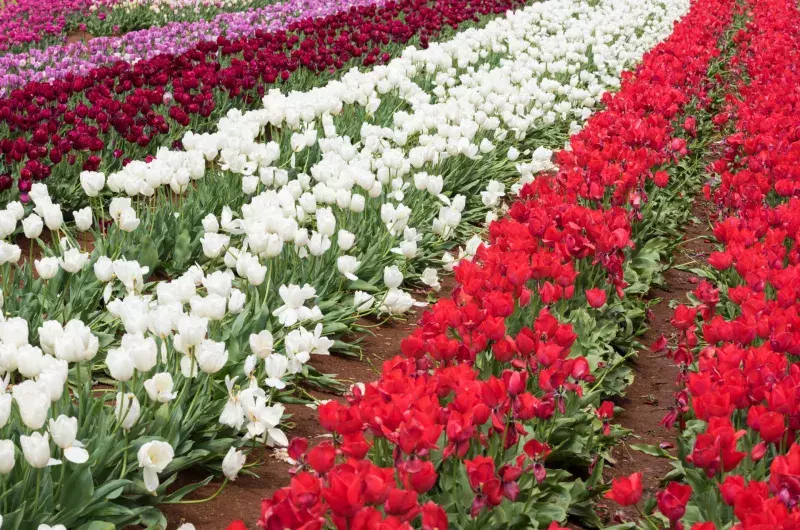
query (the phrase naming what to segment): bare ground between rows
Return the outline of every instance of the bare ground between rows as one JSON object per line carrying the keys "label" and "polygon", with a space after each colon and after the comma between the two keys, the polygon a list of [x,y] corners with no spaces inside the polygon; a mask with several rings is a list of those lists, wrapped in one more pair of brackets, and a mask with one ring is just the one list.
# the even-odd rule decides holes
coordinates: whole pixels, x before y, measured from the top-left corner
{"label": "bare ground between rows", "polygon": [[[615,418],[623,427],[632,431],[632,435],[618,444],[611,453],[617,463],[604,469],[604,479],[609,483],[613,478],[627,476],[636,472],[642,472],[644,493],[640,506],[660,489],[662,480],[672,468],[669,460],[645,454],[630,448],[630,444],[645,444],[658,446],[663,443],[668,444],[667,448],[673,455],[676,442],[676,432],[665,428],[660,422],[673,404],[678,370],[673,361],[662,353],[654,353],[646,349],[640,352],[637,360],[634,364],[634,383],[628,388],[626,397],[616,400],[616,404],[625,410]],[[709,221],[714,216],[711,205],[698,197],[693,204],[692,213],[698,222],[692,222],[686,228],[683,242],[677,249],[673,266],[664,273],[665,284],[650,291],[649,298],[659,301],[650,308],[648,330],[640,340],[648,346],[664,335],[671,346],[675,346],[675,330],[670,323],[673,313],[674,304],[686,303],[688,293],[695,289],[699,279],[693,273],[675,268],[675,266],[690,263],[692,267],[698,267],[705,263],[708,256],[714,249],[712,243],[704,236],[712,236]],[[637,520],[639,516],[635,507],[621,508],[613,502],[602,499],[598,505],[598,511],[611,524]]]}
{"label": "bare ground between rows", "polygon": [[[272,451],[262,449],[251,454],[248,464],[260,458],[261,464],[249,470],[258,476],[241,475],[234,483],[229,483],[220,495],[212,501],[200,504],[175,504],[160,507],[168,519],[168,528],[176,528],[184,522],[193,523],[198,530],[223,530],[232,520],[243,519],[249,528],[256,528],[256,521],[259,515],[261,500],[272,495],[277,489],[288,485],[290,465],[276,456]],[[358,382],[370,382],[378,378],[382,363],[400,354],[400,341],[413,330],[425,308],[417,308],[402,320],[392,320],[372,330],[374,334],[365,336],[361,342],[363,353],[361,359],[334,355],[328,356],[314,356],[310,362],[318,370],[327,374],[336,374],[337,379],[348,385]],[[319,425],[317,411],[304,405],[286,405],[286,412],[293,415],[290,420],[295,426],[286,432],[289,438],[297,436],[306,437],[313,444],[326,436],[326,431]],[[191,469],[179,475],[175,489],[204,479],[209,475],[201,469]],[[220,486],[222,480],[216,479],[190,495],[187,499],[202,499],[211,496]],[[451,276],[443,279],[439,297],[449,297],[455,284]],[[331,399],[344,400],[341,395],[309,390],[319,400]]]}

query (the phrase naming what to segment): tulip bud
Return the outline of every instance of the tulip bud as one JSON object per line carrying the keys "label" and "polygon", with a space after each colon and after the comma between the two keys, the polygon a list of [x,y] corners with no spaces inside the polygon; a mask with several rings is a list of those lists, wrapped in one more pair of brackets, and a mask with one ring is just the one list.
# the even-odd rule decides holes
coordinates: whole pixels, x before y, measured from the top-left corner
{"label": "tulip bud", "polygon": [[0,440],[0,475],[8,475],[13,469],[15,465],[15,448],[14,443],[10,440]]}
{"label": "tulip bud", "polygon": [[40,432],[35,432],[30,436],[20,435],[20,443],[22,447],[23,453],[26,460],[30,466],[36,469],[41,469],[51,465],[57,465],[62,462],[51,459],[51,452],[49,442],[49,436],[46,432],[43,436]]}

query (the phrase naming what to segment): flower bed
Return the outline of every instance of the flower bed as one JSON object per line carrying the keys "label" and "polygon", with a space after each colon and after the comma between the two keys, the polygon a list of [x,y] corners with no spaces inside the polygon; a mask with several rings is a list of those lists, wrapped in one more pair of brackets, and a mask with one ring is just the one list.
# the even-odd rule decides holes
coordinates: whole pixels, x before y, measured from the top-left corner
{"label": "flower bed", "polygon": [[41,0],[15,0],[4,3],[0,13],[0,52],[24,50],[32,46],[41,46],[62,42],[66,32],[65,28],[70,18],[82,13],[87,14],[92,0],[49,0],[45,2]]}
{"label": "flower bed", "polygon": [[754,0],[743,3],[752,19],[734,39],[739,49],[732,63],[733,84],[727,108],[714,118],[724,135],[721,155],[708,167],[715,177],[706,187],[706,198],[717,206],[719,215],[712,230],[719,249],[708,256],[708,267],[694,269],[703,279],[694,291],[691,304],[677,307],[672,321],[679,343],[669,351],[681,369],[675,408],[663,422],[680,427],[679,454],[668,487],[657,497],[657,512],[639,526],[652,529],[663,523],[675,528],[690,527],[694,530],[776,528],[800,528],[799,491],[796,478],[800,447],[796,443],[797,332],[794,325],[797,309],[795,272],[798,254],[796,232],[797,182],[795,165],[797,127],[796,98],[788,94],[796,88],[800,17],[795,3],[778,0]]}
{"label": "flower bed", "polygon": [[[373,4],[373,1],[344,0],[320,2],[313,0],[290,0],[283,2],[272,3],[261,8],[238,12],[220,14],[210,19],[191,22],[175,22],[130,32],[123,35],[94,38],[87,42],[64,43],[63,39],[56,44],[43,48],[32,48],[23,52],[0,55],[0,95],[8,95],[12,89],[24,87],[28,82],[47,82],[62,79],[69,74],[76,75],[87,75],[96,68],[120,61],[134,62],[164,54],[179,55],[203,42],[214,41],[221,36],[231,39],[236,39],[251,35],[260,30],[270,32],[282,29],[292,22],[308,18],[328,16],[355,6]],[[89,27],[94,32],[98,28]]]}
{"label": "flower bed", "polygon": [[187,130],[203,132],[235,105],[255,104],[271,85],[284,82],[294,75],[296,83],[310,85],[307,74],[340,69],[356,60],[367,66],[390,60],[392,47],[416,37],[424,47],[445,28],[456,28],[483,13],[501,13],[518,4],[515,0],[437,0],[433,3],[407,0],[380,7],[360,7],[338,15],[292,23],[286,32],[271,33],[256,31],[256,37],[231,41],[220,37],[216,43],[205,42],[179,56],[163,55],[131,65],[121,61],[110,67],[95,70],[87,77],[71,76],[49,84],[34,83],[0,101],[0,163],[12,173],[0,174],[0,189],[8,190],[16,184],[23,200],[34,181],[47,179],[63,202],[76,199],[69,193],[76,188],[75,166],[88,170],[119,168],[124,160],[142,158],[153,150],[152,144],[176,142]]}
{"label": "flower bed", "polygon": [[[107,175],[83,171],[72,185],[87,206],[64,216],[62,199],[40,183],[31,186],[28,203],[9,203],[0,214],[4,322],[0,323],[0,361],[6,374],[1,400],[3,450],[15,465],[3,469],[5,528],[25,528],[39,522],[83,528],[165,523],[156,504],[178,502],[200,485],[170,491],[177,472],[204,463],[234,479],[242,467],[246,444],[285,445],[282,401],[298,400],[301,385],[336,386],[336,382],[312,369],[310,357],[353,347],[334,340],[364,314],[401,314],[416,302],[400,286],[409,278],[436,289],[442,252],[464,242],[487,216],[496,216],[506,188],[550,165],[550,148],[561,144],[597,106],[606,87],[615,87],[621,70],[666,35],[689,4],[610,0],[596,4],[556,0],[515,11],[425,50],[408,49],[395,60],[365,72],[352,72],[322,88],[286,94],[268,92],[261,110],[227,113],[213,134],[186,133],[181,151],[162,150]],[[588,380],[588,364],[605,357],[615,365],[596,387],[612,390],[625,372],[619,355],[605,349],[573,363],[575,378]],[[451,261],[485,252],[476,236]],[[594,438],[595,420],[593,413],[581,415],[583,434]],[[498,293],[496,311],[515,304],[510,293]],[[481,328],[488,342],[500,330],[487,323]],[[553,340],[568,341],[571,332],[562,324]],[[585,463],[583,451],[555,451]],[[624,216],[612,211],[621,231],[627,234]],[[26,249],[5,240],[24,235]],[[590,445],[598,450],[610,442],[602,437]],[[560,283],[542,288],[557,293]]]}
{"label": "flower bed", "polygon": [[[696,130],[695,112],[702,112],[708,69],[719,52],[717,44],[732,21],[733,2],[717,2],[712,6],[696,4],[667,40],[646,56],[634,75],[626,77],[619,94],[605,99],[607,109],[590,119],[586,127],[570,140],[570,150],[559,153],[557,174],[541,175],[524,186],[507,216],[489,225],[489,242],[455,268],[457,285],[452,299],[438,302],[403,343],[403,355],[385,363],[379,381],[353,389],[346,405],[334,402],[320,406],[320,422],[334,437],[310,449],[307,440],[293,439],[288,452],[298,465],[289,486],[263,502],[259,524],[262,528],[411,528],[412,522],[426,528],[482,528],[493,524],[557,529],[570,513],[593,520],[588,503],[600,490],[601,454],[622,433],[612,428],[613,406],[602,398],[624,390],[627,375],[623,355],[637,334],[636,311],[642,314],[642,303],[630,295],[646,292],[658,273],[658,261],[669,245],[655,236],[673,215],[678,225],[685,182],[675,180]],[[585,481],[569,476],[564,466],[587,465],[592,475]]]}

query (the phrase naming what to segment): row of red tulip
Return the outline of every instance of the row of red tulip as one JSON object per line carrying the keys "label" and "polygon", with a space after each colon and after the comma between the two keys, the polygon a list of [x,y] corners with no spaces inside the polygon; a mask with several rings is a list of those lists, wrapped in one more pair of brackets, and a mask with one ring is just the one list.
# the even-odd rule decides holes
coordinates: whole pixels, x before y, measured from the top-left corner
{"label": "row of red tulip", "polygon": [[[713,120],[726,131],[722,153],[708,168],[718,179],[705,187],[705,198],[715,204],[719,215],[712,232],[720,248],[708,257],[709,268],[693,293],[693,305],[677,307],[672,322],[678,334],[677,346],[668,351],[680,369],[675,407],[663,423],[680,427],[679,457],[667,488],[657,496],[657,506],[672,528],[754,530],[800,528],[800,444],[795,443],[800,422],[800,365],[792,358],[800,352],[799,240],[800,126],[798,87],[800,83],[800,13],[795,2],[784,0],[746,0],[751,20],[734,38],[739,51],[731,62],[731,70],[737,81],[727,100],[727,108]],[[638,502],[642,494],[637,475],[614,484],[615,495],[624,505]],[[650,529],[657,524],[654,518],[641,523]]]}
{"label": "row of red tulip", "polygon": [[[626,74],[619,93],[605,96],[606,109],[589,120],[583,130],[571,139],[571,149],[558,154],[559,171],[526,185],[506,217],[489,225],[489,245],[481,245],[474,260],[461,262],[455,269],[457,285],[451,299],[441,300],[423,316],[416,330],[402,342],[402,355],[384,363],[380,379],[363,387],[354,387],[345,404],[333,401],[319,407],[320,422],[334,437],[312,448],[302,437],[291,441],[289,456],[297,462],[290,484],[262,503],[259,526],[268,530],[288,528],[317,529],[330,524],[341,529],[410,529],[421,520],[422,529],[481,528],[499,524],[558,529],[569,513],[581,513],[601,488],[602,454],[621,432],[612,428],[613,404],[601,401],[613,388],[608,385],[621,356],[603,357],[593,352],[600,337],[590,332],[612,321],[616,329],[626,287],[625,271],[635,246],[632,229],[638,219],[650,216],[647,191],[658,194],[659,187],[682,188],[668,176],[687,153],[699,116],[708,106],[706,75],[719,53],[718,43],[733,20],[734,0],[697,1],[669,38],[646,55],[634,74]],[[593,471],[587,482],[572,478],[562,467],[577,461]]]}

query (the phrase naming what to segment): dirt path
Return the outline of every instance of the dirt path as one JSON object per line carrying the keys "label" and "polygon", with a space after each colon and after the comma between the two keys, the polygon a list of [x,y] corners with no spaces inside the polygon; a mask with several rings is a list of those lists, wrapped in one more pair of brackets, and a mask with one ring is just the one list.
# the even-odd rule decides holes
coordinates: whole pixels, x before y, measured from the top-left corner
{"label": "dirt path", "polygon": [[[262,464],[250,469],[258,477],[242,475],[234,482],[229,484],[216,499],[202,504],[177,504],[160,507],[168,519],[168,528],[173,529],[185,522],[193,523],[197,530],[223,530],[232,520],[243,519],[249,528],[255,528],[262,499],[271,495],[279,488],[288,485],[290,477],[288,472],[291,466],[271,452],[262,450],[258,453]],[[391,321],[374,329],[374,335],[368,336],[362,341],[363,355],[361,359],[336,356],[315,356],[310,363],[318,370],[327,374],[337,374],[337,379],[347,384],[355,382],[369,382],[377,379],[382,363],[400,353],[400,341],[411,333],[425,308],[417,308],[403,320]],[[287,405],[286,410],[295,426],[286,433],[288,437],[303,436],[313,443],[326,435],[326,431],[319,425],[316,411],[304,405]],[[203,479],[209,475],[199,469],[192,469],[180,474],[174,489]],[[207,498],[215,493],[222,481],[217,479],[188,496],[186,500]],[[452,277],[442,278],[440,297],[449,297],[455,284]],[[343,400],[342,396],[313,391],[313,395],[319,400],[332,399]],[[251,455],[247,462],[252,464],[256,457]],[[422,296],[414,296],[421,301]]]}
{"label": "dirt path", "polygon": [[[639,352],[638,361],[633,365],[635,378],[633,384],[628,388],[626,397],[615,401],[617,405],[626,409],[615,418],[624,428],[632,430],[632,434],[615,448],[611,455],[616,459],[616,465],[605,467],[604,477],[608,483],[613,477],[627,476],[636,472],[642,472],[644,491],[642,504],[659,490],[664,477],[672,468],[669,460],[645,454],[630,448],[630,444],[660,445],[674,455],[677,431],[665,429],[660,423],[673,404],[678,369],[674,362],[663,353],[654,353],[649,350]],[[650,346],[663,335],[671,346],[675,344],[675,331],[670,323],[675,305],[688,302],[687,294],[696,288],[699,280],[695,274],[674,267],[696,261],[689,266],[698,267],[704,263],[709,253],[714,250],[713,244],[704,237],[711,236],[709,218],[713,214],[700,195],[693,205],[692,212],[696,220],[687,226],[683,242],[676,251],[673,266],[664,273],[665,285],[651,291],[650,298],[659,302],[650,308],[649,329],[640,340],[643,344]],[[600,501],[598,511],[604,511],[610,524],[617,524],[639,518],[634,507],[620,509],[615,503]]]}

